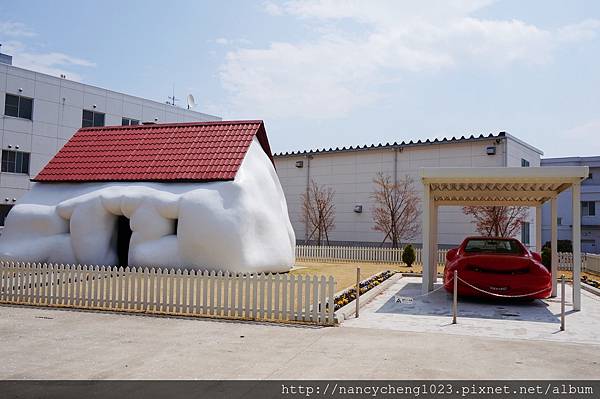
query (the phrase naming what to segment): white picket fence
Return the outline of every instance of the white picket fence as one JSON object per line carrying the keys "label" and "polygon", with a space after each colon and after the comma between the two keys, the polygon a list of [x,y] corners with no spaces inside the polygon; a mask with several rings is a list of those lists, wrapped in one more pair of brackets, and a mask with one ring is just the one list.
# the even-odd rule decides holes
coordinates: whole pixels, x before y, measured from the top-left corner
{"label": "white picket fence", "polygon": [[0,261],[0,303],[32,305],[160,314],[285,322],[297,322],[321,325],[334,325],[334,296],[335,282],[332,276],[298,276],[287,274],[233,274],[229,273],[174,269],[116,267],[29,263]]}
{"label": "white picket fence", "polygon": [[[344,262],[362,262],[379,263],[402,264],[402,248],[366,247],[338,246],[316,246],[296,245],[296,259],[300,261]],[[444,264],[447,251],[447,249],[438,249],[438,264]],[[418,265],[422,264],[422,250],[419,248],[415,248],[416,259],[414,264]]]}
{"label": "white picket fence", "polygon": [[[366,247],[336,246],[316,246],[296,245],[296,260],[301,261],[342,262],[357,262],[403,264],[402,259],[402,248]],[[582,256],[582,270],[600,274],[600,255],[583,253]],[[572,270],[573,266],[573,259],[571,253],[559,253],[559,270]],[[448,249],[438,249],[438,264],[444,264]],[[415,265],[422,265],[422,250],[416,247],[415,252],[416,258]]]}
{"label": "white picket fence", "polygon": [[[586,271],[598,274],[600,274],[600,255],[596,254],[582,253],[582,271]],[[572,271],[573,267],[573,258],[572,253],[559,253],[559,270],[563,270]]]}

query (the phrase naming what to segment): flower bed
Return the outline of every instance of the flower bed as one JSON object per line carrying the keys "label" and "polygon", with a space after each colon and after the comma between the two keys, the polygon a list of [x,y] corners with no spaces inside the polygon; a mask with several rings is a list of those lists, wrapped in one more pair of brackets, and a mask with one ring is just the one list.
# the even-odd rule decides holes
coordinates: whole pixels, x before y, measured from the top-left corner
{"label": "flower bed", "polygon": [[[397,272],[388,270],[377,274],[368,279],[363,281],[359,283],[360,289],[360,293],[361,295],[365,293],[371,289],[379,285]],[[335,308],[336,311],[347,304],[353,301],[356,297],[356,287],[350,287],[342,292],[334,298]]]}
{"label": "flower bed", "polygon": [[592,286],[592,287],[599,288],[600,288],[600,280],[587,277],[588,276],[582,276],[581,279],[582,282]]}

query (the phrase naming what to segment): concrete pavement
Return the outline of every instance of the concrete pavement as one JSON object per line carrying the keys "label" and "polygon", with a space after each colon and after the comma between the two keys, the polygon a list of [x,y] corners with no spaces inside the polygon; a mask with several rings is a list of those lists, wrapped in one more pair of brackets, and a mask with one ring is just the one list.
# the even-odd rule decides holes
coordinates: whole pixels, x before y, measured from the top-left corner
{"label": "concrete pavement", "polygon": [[[600,345],[600,297],[586,291],[582,291],[582,311],[572,312],[572,290],[569,284],[566,288],[566,331],[560,331],[560,298],[553,298],[528,302],[502,301],[486,301],[460,298],[458,304],[458,324],[454,325],[450,324],[452,315],[452,295],[446,292],[443,288],[426,296],[421,296],[421,279],[416,277],[403,277],[378,295],[361,309],[359,319],[349,318],[342,327],[356,327],[374,329],[385,329],[409,332],[424,332],[498,338],[504,339],[535,340]],[[396,295],[402,297],[415,297],[412,304],[399,303],[394,300]],[[440,288],[442,283],[440,279],[435,288]]]}
{"label": "concrete pavement", "polygon": [[10,306],[0,306],[0,375],[6,379],[324,379],[363,379],[476,378],[525,379],[566,378],[573,379],[598,378],[600,374],[600,345],[492,338],[347,327],[321,328],[147,316]]}

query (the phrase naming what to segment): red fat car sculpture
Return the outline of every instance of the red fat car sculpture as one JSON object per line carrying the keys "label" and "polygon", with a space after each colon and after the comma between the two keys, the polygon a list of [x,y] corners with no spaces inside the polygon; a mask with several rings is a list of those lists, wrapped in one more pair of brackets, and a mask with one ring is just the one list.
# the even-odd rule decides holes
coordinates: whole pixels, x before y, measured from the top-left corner
{"label": "red fat car sculpture", "polygon": [[458,295],[463,296],[494,297],[486,292],[517,298],[540,299],[549,297],[552,289],[551,274],[547,268],[542,264],[540,254],[529,251],[519,240],[508,238],[467,237],[459,247],[451,250],[447,253],[444,274],[444,285],[446,290],[452,293],[454,288],[454,271],[458,271]]}

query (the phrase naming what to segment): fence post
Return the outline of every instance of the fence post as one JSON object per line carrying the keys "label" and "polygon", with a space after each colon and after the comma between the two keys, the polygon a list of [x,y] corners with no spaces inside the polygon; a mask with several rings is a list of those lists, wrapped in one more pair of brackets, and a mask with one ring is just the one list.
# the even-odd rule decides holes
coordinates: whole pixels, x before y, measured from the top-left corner
{"label": "fence post", "polygon": [[565,330],[565,278],[564,274],[562,275],[561,276],[561,323],[560,330],[563,331]]}
{"label": "fence post", "polygon": [[458,275],[457,270],[454,270],[453,287],[453,319],[452,324],[457,324],[457,303],[458,279]]}
{"label": "fence post", "polygon": [[356,318],[360,317],[359,316],[359,309],[360,285],[360,267],[357,267],[356,286]]}

